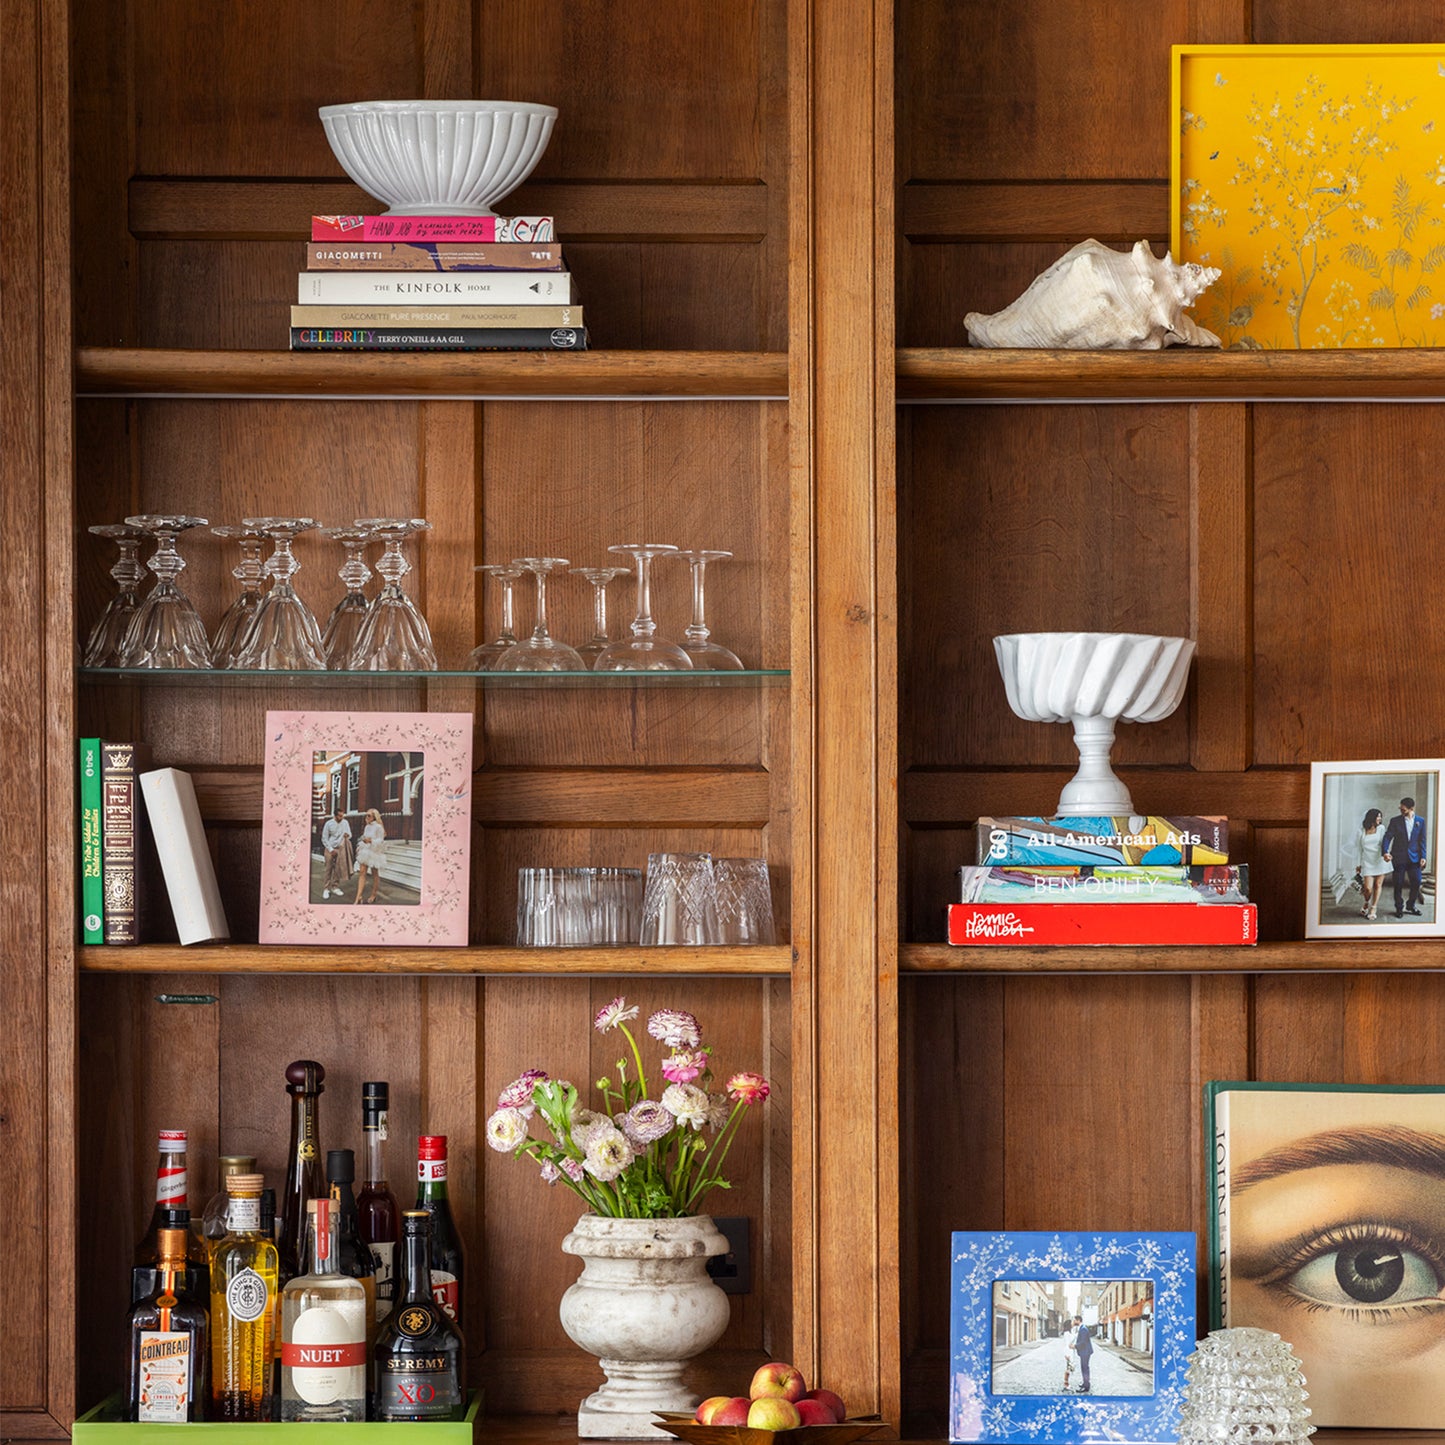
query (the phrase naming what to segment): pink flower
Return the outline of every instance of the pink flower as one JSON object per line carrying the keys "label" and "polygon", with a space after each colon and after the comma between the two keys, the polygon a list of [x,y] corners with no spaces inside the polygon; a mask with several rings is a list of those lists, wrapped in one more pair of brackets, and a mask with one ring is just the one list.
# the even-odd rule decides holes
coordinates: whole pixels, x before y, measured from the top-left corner
{"label": "pink flower", "polygon": [[584,1177],[584,1167],[582,1161],[574,1158],[569,1157],[562,1160],[560,1166],[563,1173],[574,1182],[581,1182]]}
{"label": "pink flower", "polygon": [[541,1069],[532,1068],[525,1071],[498,1095],[498,1108],[519,1110],[529,1119],[534,1114],[533,1089],[537,1083],[547,1082],[549,1076]]}
{"label": "pink flower", "polygon": [[708,1055],[706,1050],[679,1050],[663,1062],[660,1072],[670,1081],[678,1084],[693,1083],[705,1070],[708,1063]]}
{"label": "pink flower", "polygon": [[648,1033],[654,1038],[675,1050],[696,1049],[701,1041],[700,1027],[695,1016],[687,1011],[664,1009],[656,1012],[650,1016],[647,1026]]}
{"label": "pink flower", "polygon": [[734,1075],[728,1080],[727,1089],[732,1098],[746,1105],[763,1102],[770,1094],[770,1086],[762,1075],[752,1072],[741,1072]]}
{"label": "pink flower", "polygon": [[556,1164],[549,1160],[544,1160],[541,1165],[540,1172],[542,1180],[549,1185],[555,1185],[561,1177],[561,1172]]}
{"label": "pink flower", "polygon": [[627,1007],[624,996],[617,996],[599,1010],[594,1019],[594,1028],[600,1033],[605,1033],[632,1019],[638,1018],[640,1011],[640,1006]]}

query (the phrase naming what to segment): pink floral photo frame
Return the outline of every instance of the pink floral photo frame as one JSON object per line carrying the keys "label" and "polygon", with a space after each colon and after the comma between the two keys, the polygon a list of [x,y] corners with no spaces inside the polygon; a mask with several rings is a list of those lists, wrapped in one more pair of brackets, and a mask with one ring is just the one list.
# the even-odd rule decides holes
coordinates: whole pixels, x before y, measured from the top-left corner
{"label": "pink floral photo frame", "polygon": [[259,937],[262,943],[415,946],[465,946],[468,926],[472,725],[470,713],[267,712]]}

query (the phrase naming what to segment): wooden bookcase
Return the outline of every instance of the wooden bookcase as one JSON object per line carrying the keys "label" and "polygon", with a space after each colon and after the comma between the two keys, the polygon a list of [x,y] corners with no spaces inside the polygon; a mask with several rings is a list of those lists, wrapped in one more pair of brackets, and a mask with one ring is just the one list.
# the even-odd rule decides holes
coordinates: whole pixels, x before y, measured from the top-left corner
{"label": "wooden bookcase", "polygon": [[[422,0],[216,7],[193,0],[0,0],[0,281],[5,293],[3,748],[11,762],[0,1008],[22,1046],[0,1051],[0,1207],[15,1262],[0,1274],[0,1312],[12,1323],[0,1398],[6,1437],[52,1439],[113,1383],[120,1268],[147,1211],[155,1129],[184,1123],[202,1198],[218,1150],[254,1149],[275,1179],[285,1146],[284,1062],[313,1055],[329,1068],[321,1127],[329,1145],[359,1144],[359,1080],[388,1076],[397,1102],[390,1171],[404,1193],[417,1128],[447,1132],[474,1282],[467,1336],[496,1434],[549,1440],[595,1375],[556,1324],[570,1204],[485,1149],[479,1131],[499,1086],[528,1064],[594,1077],[611,1062],[586,1025],[611,994],[696,1009],[728,1067],[760,1066],[777,1088],[718,1208],[753,1220],[755,1283],[697,1384],[728,1389],[759,1359],[780,1356],[911,1433],[940,1438],[947,1387],[947,1236],[953,1228],[1204,1228],[1199,1088],[1209,1078],[1445,1082],[1440,945],[1312,945],[1301,938],[1309,760],[1441,754],[1427,704],[1404,726],[1387,700],[1408,684],[1430,699],[1445,681],[1427,553],[1441,407],[1445,368],[1430,352],[1108,355],[967,351],[962,315],[1003,305],[1071,242],[1167,238],[1168,51],[1171,42],[1431,40],[1445,16],[1426,0],[1199,0],[951,4],[946,0],[759,0],[741,5]],[[164,505],[226,521],[265,510],[427,515],[416,586],[444,655],[461,657],[496,617],[471,568],[541,544],[583,562],[630,532],[736,551],[710,589],[711,622],[748,660],[789,673],[784,686],[533,694],[440,682],[368,690],[100,685],[76,672],[76,646],[107,594],[110,559],[85,526]],[[1135,796],[1154,809],[1227,813],[1262,910],[1258,950],[953,951],[940,945],[942,909],[980,813],[1047,811],[1072,765],[1065,731],[1021,724],[1005,708],[989,638],[1039,626],[1187,632],[1200,647],[1186,708],[1117,747]],[[368,208],[331,159],[314,110],[329,101],[413,94],[555,99],[563,114],[540,170],[505,208],[556,214],[598,348],[582,356],[296,356],[278,348],[308,215]],[[254,943],[264,711],[303,705],[464,710],[476,720],[472,946],[465,950],[262,949]],[[137,735],[196,775],[237,941],[222,948],[76,948],[73,739],[87,731]],[[785,942],[773,950],[530,951],[507,946],[512,874],[523,862],[635,862],[668,845],[765,854],[776,872]],[[212,622],[227,597],[229,556],[191,533],[186,584]],[[1420,615],[1406,624],[1364,600],[1401,556],[1420,568]],[[326,600],[336,559],[303,541],[302,592]],[[559,632],[583,623],[583,592],[553,599]],[[678,618],[683,593],[663,578],[659,610]]]}

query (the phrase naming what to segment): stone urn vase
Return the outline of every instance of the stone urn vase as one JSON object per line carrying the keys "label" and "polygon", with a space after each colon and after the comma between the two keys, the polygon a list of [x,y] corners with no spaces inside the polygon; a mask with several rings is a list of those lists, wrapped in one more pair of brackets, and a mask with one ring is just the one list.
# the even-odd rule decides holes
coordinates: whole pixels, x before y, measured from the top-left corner
{"label": "stone urn vase", "polygon": [[610,1218],[588,1213],[562,1241],[562,1250],[582,1259],[582,1274],[562,1296],[560,1322],[573,1342],[598,1357],[606,1382],[583,1402],[577,1415],[580,1438],[668,1438],[651,1417],[655,1411],[693,1411],[699,1401],[682,1383],[684,1363],[716,1343],[728,1326],[730,1309],[727,1296],[706,1271],[707,1258],[727,1252],[727,1242],[708,1216],[656,1219]]}

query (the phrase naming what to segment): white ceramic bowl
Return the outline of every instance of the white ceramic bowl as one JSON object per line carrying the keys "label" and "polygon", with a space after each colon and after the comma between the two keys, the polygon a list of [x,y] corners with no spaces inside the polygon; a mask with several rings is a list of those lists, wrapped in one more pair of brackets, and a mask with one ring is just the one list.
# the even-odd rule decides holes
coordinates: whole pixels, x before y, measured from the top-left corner
{"label": "white ceramic bowl", "polygon": [[1158,721],[1172,714],[1182,698],[1195,645],[1190,639],[1137,634],[1052,632],[998,636],[993,640],[1010,707],[1021,719],[1062,723],[1084,715],[1136,722]]}
{"label": "white ceramic bowl", "polygon": [[558,113],[555,106],[482,100],[400,100],[359,102],[320,107],[319,113],[331,148],[347,174],[368,193],[387,204],[390,215],[494,215],[493,205],[523,182],[543,155]]}

